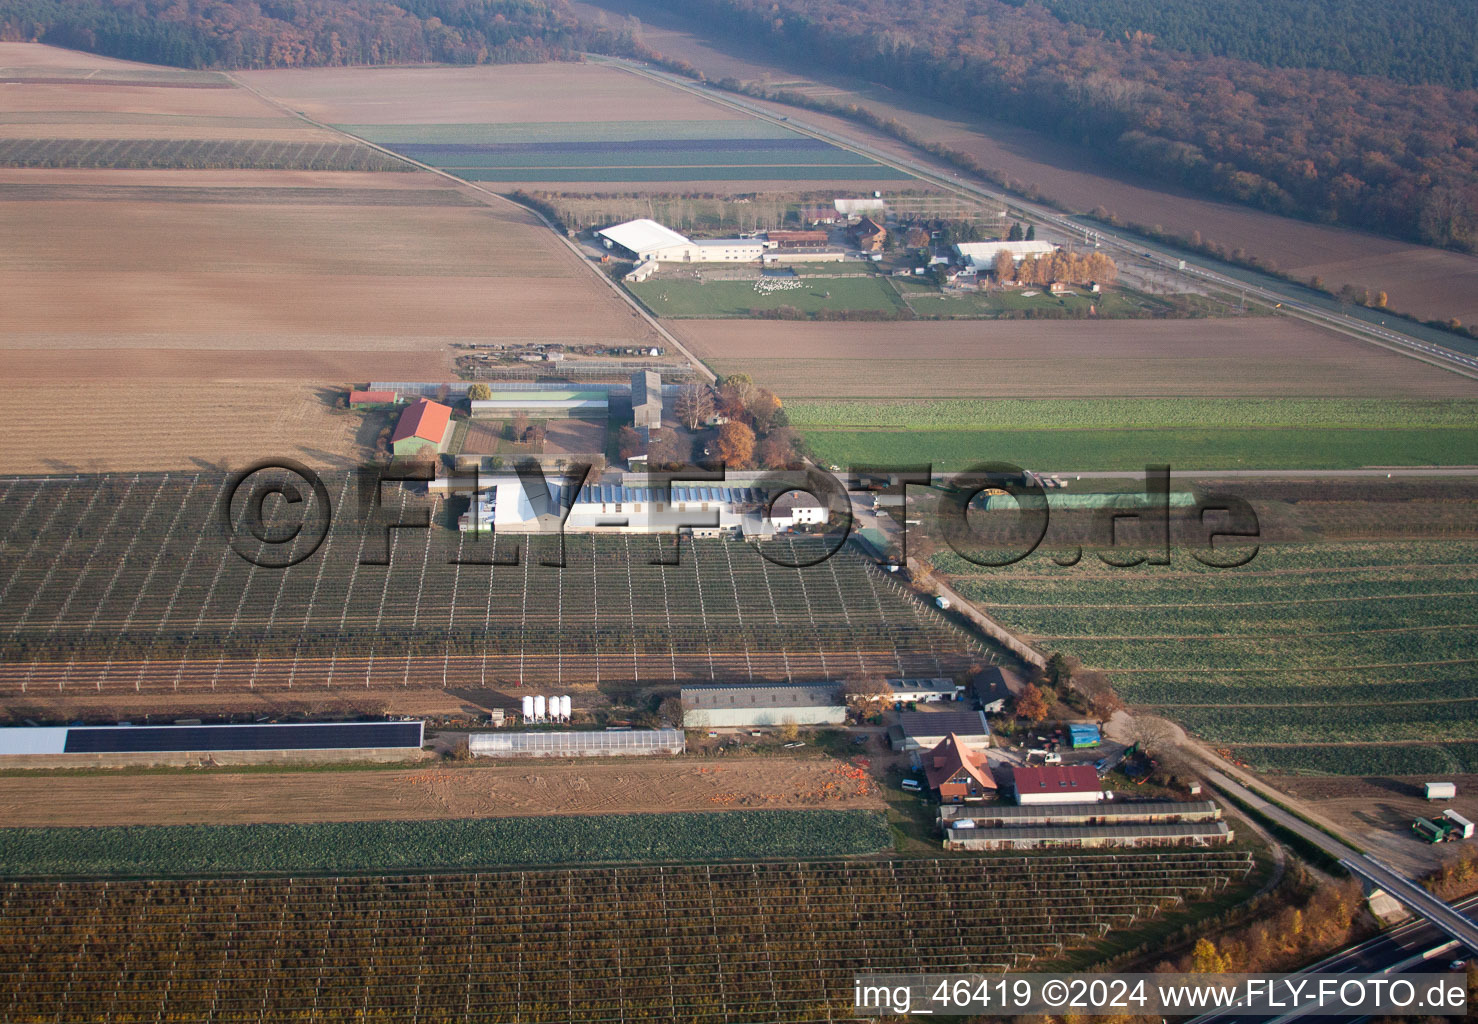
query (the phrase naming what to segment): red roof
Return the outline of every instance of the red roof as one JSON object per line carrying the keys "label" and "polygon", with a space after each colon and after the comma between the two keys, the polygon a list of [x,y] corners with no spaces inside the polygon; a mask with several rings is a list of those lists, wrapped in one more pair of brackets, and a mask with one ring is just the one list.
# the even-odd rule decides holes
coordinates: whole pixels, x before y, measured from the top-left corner
{"label": "red roof", "polygon": [[355,390],[350,393],[349,404],[390,404],[395,402],[398,396],[395,391],[379,390]]}
{"label": "red roof", "polygon": [[1014,786],[1018,794],[1047,794],[1100,792],[1102,787],[1094,767],[1087,765],[1060,766],[1049,765],[1012,768]]}
{"label": "red roof", "polygon": [[921,757],[929,787],[936,790],[963,769],[984,789],[996,790],[997,786],[987,766],[985,755],[963,744],[955,734],[951,733],[930,751]]}
{"label": "red roof", "polygon": [[423,398],[405,409],[400,417],[391,439],[393,444],[414,437],[423,439],[439,444],[445,436],[452,411],[450,407]]}

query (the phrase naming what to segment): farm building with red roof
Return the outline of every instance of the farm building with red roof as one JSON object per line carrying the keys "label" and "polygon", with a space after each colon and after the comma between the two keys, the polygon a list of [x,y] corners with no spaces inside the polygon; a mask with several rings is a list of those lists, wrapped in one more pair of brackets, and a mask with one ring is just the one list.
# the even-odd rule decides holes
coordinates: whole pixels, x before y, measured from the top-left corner
{"label": "farm building with red roof", "polygon": [[398,392],[387,390],[351,390],[349,397],[349,408],[358,408],[377,405],[385,405],[396,404],[401,400]]}
{"label": "farm building with red roof", "polygon": [[391,448],[396,457],[413,455],[429,447],[439,452],[444,450],[452,432],[450,407],[426,399],[422,399],[404,409],[391,438]]}
{"label": "farm building with red roof", "polygon": [[1012,767],[1012,780],[1018,805],[1091,803],[1103,800],[1105,795],[1096,771],[1091,765]]}

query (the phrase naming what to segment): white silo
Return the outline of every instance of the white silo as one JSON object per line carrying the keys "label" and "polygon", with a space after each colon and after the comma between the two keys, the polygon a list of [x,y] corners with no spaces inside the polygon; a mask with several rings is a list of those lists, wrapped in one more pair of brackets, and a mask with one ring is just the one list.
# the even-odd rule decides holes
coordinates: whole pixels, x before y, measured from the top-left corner
{"label": "white silo", "polygon": [[560,705],[560,714],[562,719],[566,722],[571,721],[572,709],[571,698],[567,695],[559,697]]}
{"label": "white silo", "polygon": [[533,721],[535,708],[534,697],[525,695],[522,699],[522,705],[523,721],[528,722]]}
{"label": "white silo", "polygon": [[536,721],[543,721],[546,717],[546,698],[542,695],[538,695],[534,697],[534,717]]}

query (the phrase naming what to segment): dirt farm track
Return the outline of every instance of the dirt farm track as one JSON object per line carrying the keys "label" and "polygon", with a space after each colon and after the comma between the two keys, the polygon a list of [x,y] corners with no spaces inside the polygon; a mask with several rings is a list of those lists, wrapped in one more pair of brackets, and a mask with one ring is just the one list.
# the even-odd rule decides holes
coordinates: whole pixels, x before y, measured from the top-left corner
{"label": "dirt farm track", "polygon": [[503,817],[536,814],[600,814],[757,808],[871,808],[883,806],[875,784],[841,762],[822,757],[704,759],[685,757],[611,759],[579,761],[533,759],[513,764],[397,769],[255,773],[216,771],[81,777],[44,775],[0,777],[0,814],[9,826],[216,824]]}

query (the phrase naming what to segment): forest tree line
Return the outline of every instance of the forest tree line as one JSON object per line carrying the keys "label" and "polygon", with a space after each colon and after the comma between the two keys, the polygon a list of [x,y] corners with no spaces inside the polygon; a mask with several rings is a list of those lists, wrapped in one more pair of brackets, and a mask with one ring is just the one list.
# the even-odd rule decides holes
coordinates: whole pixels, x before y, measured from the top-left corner
{"label": "forest tree line", "polygon": [[1110,39],[1098,31],[1063,22],[1043,8],[993,0],[938,0],[923,7],[884,0],[683,0],[685,13],[700,17],[716,37],[748,37],[796,60],[867,78],[912,94],[936,99],[1097,150],[1121,166],[1172,183],[1284,215],[1358,227],[1431,244],[1478,252],[1478,92],[1399,84],[1385,79],[1323,70],[1268,67],[1234,58],[1192,56],[1156,47],[1149,38]]}
{"label": "forest tree line", "polygon": [[1133,38],[1136,34],[1159,47],[1200,56],[1233,57],[1273,67],[1322,68],[1354,74],[1379,76],[1408,84],[1432,84],[1465,90],[1478,86],[1478,22],[1471,4],[1445,4],[1416,0],[1216,0],[1040,0],[1047,9],[1062,20],[1104,31],[1109,38]]}
{"label": "forest tree line", "polygon": [[635,53],[631,29],[626,23],[610,27],[581,24],[560,0],[287,0],[0,0],[0,40],[34,41],[132,60],[189,68],[256,68],[428,63],[474,64],[535,62],[573,59],[582,49],[614,53]]}

